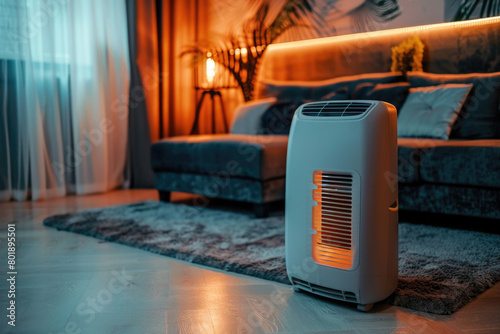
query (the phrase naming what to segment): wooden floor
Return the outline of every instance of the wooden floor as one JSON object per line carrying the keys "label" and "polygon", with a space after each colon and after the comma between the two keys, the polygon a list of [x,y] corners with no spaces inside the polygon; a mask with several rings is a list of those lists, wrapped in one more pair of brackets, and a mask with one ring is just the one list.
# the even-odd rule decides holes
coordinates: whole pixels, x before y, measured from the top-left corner
{"label": "wooden floor", "polygon": [[[7,326],[6,312],[8,287],[5,278],[0,279],[0,333],[231,333],[458,333],[500,333],[500,283],[451,316],[438,316],[387,305],[376,305],[371,313],[359,313],[352,304],[331,301],[303,293],[294,293],[289,286],[196,266],[125,246],[100,241],[92,238],[44,227],[41,222],[46,216],[149,199],[157,199],[156,191],[117,191],[101,195],[73,197],[38,202],[0,203],[0,253],[3,258],[0,262],[1,277],[6,277],[6,224],[16,222],[17,240],[16,327]],[[190,201],[186,195],[174,194],[174,201]]]}

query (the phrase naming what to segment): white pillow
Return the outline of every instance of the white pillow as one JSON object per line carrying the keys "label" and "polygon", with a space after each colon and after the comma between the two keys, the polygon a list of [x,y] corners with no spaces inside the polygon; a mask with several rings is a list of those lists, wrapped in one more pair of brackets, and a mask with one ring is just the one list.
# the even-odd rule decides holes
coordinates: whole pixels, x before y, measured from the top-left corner
{"label": "white pillow", "polygon": [[472,87],[472,84],[445,84],[436,86],[414,88],[410,89],[409,94],[398,115],[398,137],[416,137],[427,138],[448,139],[454,123]]}
{"label": "white pillow", "polygon": [[261,118],[264,113],[271,105],[277,101],[277,99],[273,97],[246,103],[240,106],[236,109],[234,119],[231,127],[230,134],[242,134],[255,135],[259,134],[261,126]]}

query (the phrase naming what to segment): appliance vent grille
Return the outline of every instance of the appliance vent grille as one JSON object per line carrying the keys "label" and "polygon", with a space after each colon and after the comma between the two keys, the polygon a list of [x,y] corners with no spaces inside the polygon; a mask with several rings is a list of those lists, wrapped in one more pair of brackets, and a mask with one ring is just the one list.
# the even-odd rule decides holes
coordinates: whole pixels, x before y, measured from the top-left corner
{"label": "appliance vent grille", "polygon": [[313,236],[312,248],[313,257],[318,263],[342,269],[351,269],[353,262],[352,231],[352,223],[353,219],[352,214],[353,202],[352,198],[353,190],[353,177],[351,174],[327,172],[323,171],[315,171],[313,174],[313,183],[317,188],[313,190],[313,200],[318,204],[313,207],[312,227],[316,232]]}
{"label": "appliance vent grille", "polygon": [[330,102],[320,102],[310,103],[303,106],[301,111],[302,115],[306,116],[315,117],[338,117],[359,116],[364,114],[374,103],[358,102],[344,102],[332,101]]}
{"label": "appliance vent grille", "polygon": [[326,297],[352,302],[357,302],[357,298],[356,294],[352,292],[334,289],[329,288],[322,286],[316,285],[303,280],[298,279],[292,276],[292,284],[304,290],[318,294]]}

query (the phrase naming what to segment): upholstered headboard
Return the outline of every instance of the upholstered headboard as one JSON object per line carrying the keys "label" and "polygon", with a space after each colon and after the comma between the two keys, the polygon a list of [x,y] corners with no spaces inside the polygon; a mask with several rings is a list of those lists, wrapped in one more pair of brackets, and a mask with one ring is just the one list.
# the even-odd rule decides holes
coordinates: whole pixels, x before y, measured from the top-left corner
{"label": "upholstered headboard", "polygon": [[448,23],[425,26],[373,32],[272,45],[268,49],[261,66],[259,81],[278,80],[293,80],[306,81],[330,79],[335,77],[365,73],[386,72],[390,71],[391,63],[391,47],[414,35],[418,35],[425,45],[423,68],[425,72],[442,73],[466,73],[479,72],[483,73],[500,71],[500,17],[453,23]]}

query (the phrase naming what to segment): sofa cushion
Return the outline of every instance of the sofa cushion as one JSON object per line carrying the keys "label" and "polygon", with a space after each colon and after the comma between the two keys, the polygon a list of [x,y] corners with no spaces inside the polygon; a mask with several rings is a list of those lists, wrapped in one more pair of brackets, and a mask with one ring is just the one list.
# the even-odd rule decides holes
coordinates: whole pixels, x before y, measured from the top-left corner
{"label": "sofa cushion", "polygon": [[424,184],[411,185],[405,184],[399,186],[399,206],[400,210],[409,210],[466,216],[486,217],[497,219],[500,215],[500,207],[498,204],[500,201],[500,189],[492,188],[469,187],[460,185]]}
{"label": "sofa cushion", "polygon": [[418,72],[408,72],[408,77],[411,87],[433,86],[442,84],[455,83],[460,83],[473,84],[473,87],[467,99],[451,134],[450,138],[486,139],[491,138],[496,139],[500,138],[500,72],[485,74],[481,73],[463,74],[437,74]]}
{"label": "sofa cushion", "polygon": [[402,74],[398,72],[385,72],[383,73],[373,73],[358,75],[340,77],[328,80],[316,81],[280,81],[268,80],[259,82],[256,89],[258,98],[271,97],[276,97],[281,100],[308,100],[312,101],[321,99],[330,93],[345,89],[350,95],[358,84],[363,83],[389,83],[398,82],[403,80]]}
{"label": "sofa cushion", "polygon": [[435,140],[422,138],[398,138],[397,142],[398,144],[398,179],[400,183],[417,183],[421,182],[420,171],[423,156],[429,154],[430,151],[434,150],[434,144]]}
{"label": "sofa cushion", "polygon": [[264,180],[285,176],[288,136],[268,136],[221,134],[223,135],[205,135],[172,137],[153,144],[151,148],[151,161],[152,169],[156,172],[171,172],[204,174],[229,177],[233,176]]}
{"label": "sofa cushion", "polygon": [[418,183],[420,179],[419,178],[419,165],[420,149],[417,147],[399,145],[399,138],[398,141],[398,181],[401,183]]}
{"label": "sofa cushion", "polygon": [[500,188],[500,140],[448,140],[399,138],[398,141],[399,150],[404,147],[413,149],[415,153],[411,160],[409,158],[409,164],[417,169],[419,179],[423,182],[430,183],[454,185],[489,187]]}
{"label": "sofa cushion", "polygon": [[409,92],[410,84],[406,82],[398,82],[394,83],[382,84],[367,83],[363,83],[358,85],[353,92],[350,99],[359,100],[370,100],[383,101],[391,104],[395,106],[398,113],[403,105],[407,97]]}
{"label": "sofa cushion", "polygon": [[453,123],[455,122],[460,111],[472,86],[471,84],[445,84],[436,86],[412,88],[398,116],[398,137],[412,137],[427,138],[448,139],[451,132]]}

